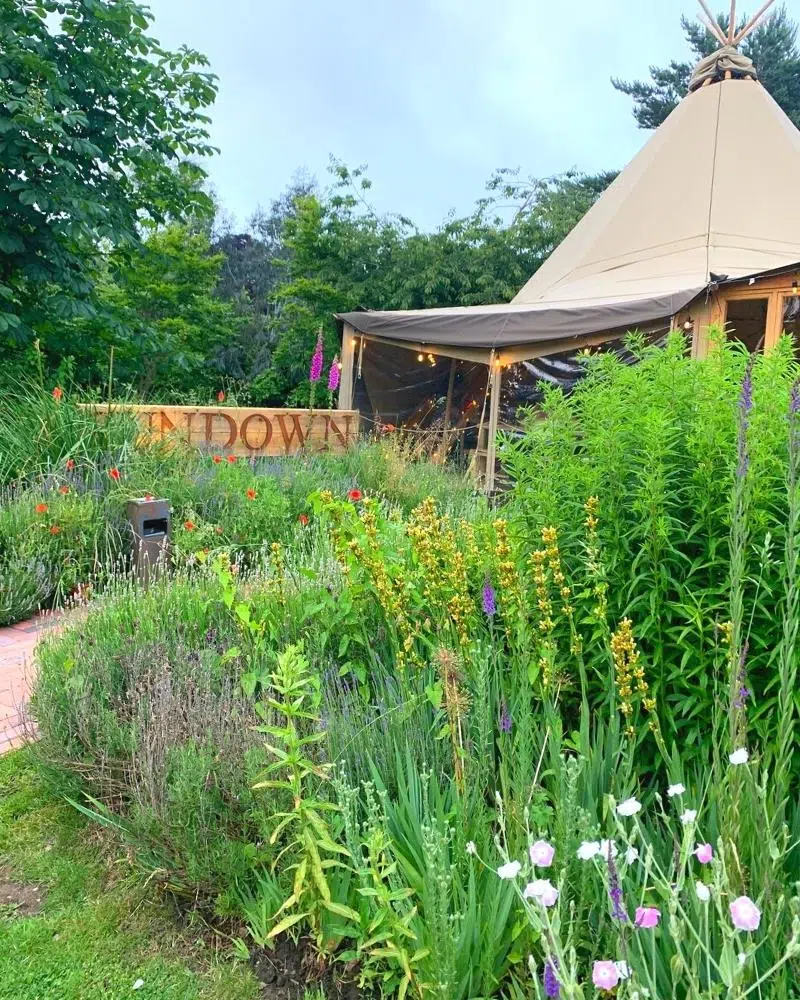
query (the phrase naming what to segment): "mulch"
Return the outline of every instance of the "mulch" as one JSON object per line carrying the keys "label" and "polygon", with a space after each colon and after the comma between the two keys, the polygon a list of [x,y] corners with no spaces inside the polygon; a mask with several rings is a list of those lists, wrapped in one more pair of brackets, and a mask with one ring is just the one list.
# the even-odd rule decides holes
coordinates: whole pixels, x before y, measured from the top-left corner
{"label": "mulch", "polygon": [[356,972],[340,963],[323,964],[308,942],[301,941],[297,944],[287,937],[277,942],[273,950],[251,950],[251,962],[256,976],[261,984],[261,997],[265,1000],[303,1000],[304,990],[322,987],[328,1000],[370,1000],[371,995],[361,990],[356,983]]}

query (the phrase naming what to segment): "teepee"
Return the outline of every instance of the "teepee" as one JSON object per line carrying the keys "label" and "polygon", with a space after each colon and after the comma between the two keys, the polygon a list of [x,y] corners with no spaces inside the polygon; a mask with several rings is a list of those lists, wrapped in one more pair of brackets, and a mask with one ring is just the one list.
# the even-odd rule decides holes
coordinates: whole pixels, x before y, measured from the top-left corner
{"label": "teepee", "polygon": [[[723,32],[703,0],[699,0],[705,16],[700,18],[721,46],[697,66],[686,96],[580,222],[508,304],[459,308],[339,313],[343,334],[343,368],[339,406],[352,407],[355,371],[364,383],[360,402],[379,414],[405,390],[410,393],[433,382],[426,369],[442,357],[489,366],[489,392],[487,482],[493,469],[492,454],[504,368],[617,340],[630,329],[657,331],[679,326],[692,335],[694,354],[704,354],[709,323],[724,323],[752,349],[770,347],[785,326],[800,333],[800,196],[800,133],[758,80],[754,65],[737,48],[775,2],[768,0],[737,33],[736,0],[732,0],[728,30]],[[401,364],[401,353],[424,362],[426,377],[414,381],[414,364]],[[449,369],[448,414],[454,380],[452,364]]]}
{"label": "teepee", "polygon": [[515,303],[590,301],[599,298],[626,298],[705,287],[719,275],[738,278],[800,263],[800,201],[796,195],[800,171],[800,132],[757,80],[752,64],[735,48],[770,7],[770,3],[735,37],[735,1],[727,38],[713,20],[708,27],[724,44],[698,67],[689,93],[588,213],[514,298]]}

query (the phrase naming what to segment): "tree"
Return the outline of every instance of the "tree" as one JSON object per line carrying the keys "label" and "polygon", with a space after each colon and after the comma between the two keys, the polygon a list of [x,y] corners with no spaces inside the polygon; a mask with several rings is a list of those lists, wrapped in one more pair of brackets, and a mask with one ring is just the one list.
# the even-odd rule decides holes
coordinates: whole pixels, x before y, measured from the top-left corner
{"label": "tree", "polygon": [[[741,51],[752,60],[762,83],[796,126],[800,128],[800,53],[797,46],[797,24],[788,17],[785,8],[780,8],[752,32],[742,44]],[[637,81],[627,82],[614,78],[611,82],[616,89],[632,97],[634,102],[633,113],[639,127],[647,129],[657,128],[686,94],[694,67],[700,59],[715,51],[720,45],[705,28],[682,17],[681,23],[693,56],[693,62],[671,61],[667,67],[650,67],[651,82]],[[718,21],[726,32],[730,18],[721,14]],[[743,18],[740,27],[748,20]]]}
{"label": "tree", "polygon": [[208,64],[203,56],[187,47],[169,53],[146,33],[151,14],[133,0],[0,0],[0,271],[0,339],[21,345],[74,317],[90,317],[95,309],[94,290],[101,245],[138,247],[147,221],[158,224],[210,207],[198,183],[203,171],[186,159],[210,154],[204,109],[216,94],[215,77],[202,69]]}
{"label": "tree", "polygon": [[247,232],[234,233],[228,227],[217,232],[212,249],[225,255],[216,294],[222,299],[231,303],[242,320],[239,336],[221,347],[219,359],[224,372],[232,378],[251,381],[268,369],[275,341],[275,326],[279,313],[276,291],[285,278],[287,260],[290,252],[285,242],[286,220],[294,216],[297,200],[316,191],[316,182],[302,173],[296,176],[281,196],[273,200],[268,209],[258,208],[249,221]]}
{"label": "tree", "polygon": [[152,233],[141,247],[132,252],[110,252],[103,273],[97,276],[96,315],[65,325],[53,335],[52,345],[62,354],[75,356],[84,381],[105,379],[112,345],[114,349],[114,371],[116,384],[129,384],[143,396],[206,402],[219,389],[222,377],[221,348],[237,338],[242,320],[231,303],[215,295],[225,255],[211,252],[208,234],[176,223]]}

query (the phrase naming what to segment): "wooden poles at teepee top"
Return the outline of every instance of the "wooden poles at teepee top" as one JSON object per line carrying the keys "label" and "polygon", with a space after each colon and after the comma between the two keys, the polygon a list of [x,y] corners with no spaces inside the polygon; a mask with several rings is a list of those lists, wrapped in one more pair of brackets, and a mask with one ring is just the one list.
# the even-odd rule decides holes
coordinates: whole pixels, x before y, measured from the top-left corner
{"label": "wooden poles at teepee top", "polygon": [[736,32],[736,0],[731,0],[731,9],[727,37],[718,23],[705,0],[697,0],[706,16],[698,15],[700,20],[711,34],[719,41],[722,46],[738,46],[757,26],[775,0],[766,0],[757,12],[744,26],[740,31]]}
{"label": "wooden poles at teepee top", "polygon": [[727,40],[705,0],[697,0],[706,15],[707,21],[700,17],[700,19],[710,31],[722,45],[728,44]]}
{"label": "wooden poles at teepee top", "polygon": [[733,42],[734,46],[740,44],[744,39],[759,23],[763,16],[776,0],[767,0],[759,10],[734,37]]}

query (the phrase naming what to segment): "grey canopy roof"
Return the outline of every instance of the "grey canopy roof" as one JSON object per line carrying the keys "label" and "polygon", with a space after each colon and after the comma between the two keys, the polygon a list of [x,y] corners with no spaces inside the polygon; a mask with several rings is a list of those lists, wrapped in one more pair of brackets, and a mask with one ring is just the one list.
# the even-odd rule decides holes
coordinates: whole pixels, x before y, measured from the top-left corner
{"label": "grey canopy roof", "polygon": [[457,346],[482,352],[519,347],[527,344],[559,342],[601,331],[632,328],[675,314],[703,289],[694,288],[677,293],[669,293],[643,298],[584,301],[578,308],[574,302],[545,302],[397,311],[360,311],[337,314],[337,319],[347,323],[356,331],[382,339],[406,341],[409,347]]}
{"label": "grey canopy roof", "polygon": [[740,279],[800,263],[800,200],[795,192],[800,171],[800,133],[760,83],[745,76],[707,84],[688,94],[636,156],[509,304],[443,309],[343,313],[337,316],[361,333],[383,339],[483,351],[513,347],[518,358],[524,345],[531,345],[531,357],[542,352],[534,346],[645,325],[654,320],[672,317],[720,275]]}

